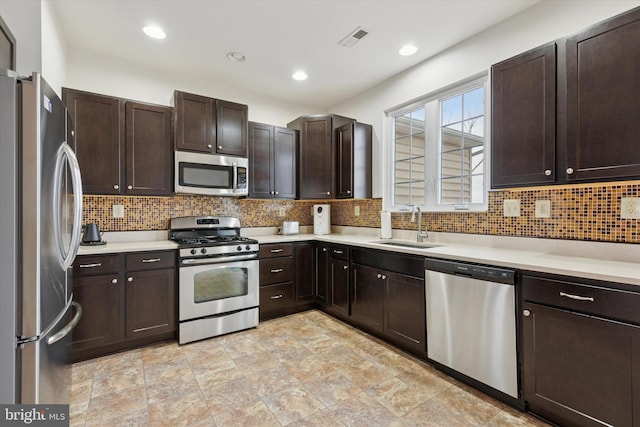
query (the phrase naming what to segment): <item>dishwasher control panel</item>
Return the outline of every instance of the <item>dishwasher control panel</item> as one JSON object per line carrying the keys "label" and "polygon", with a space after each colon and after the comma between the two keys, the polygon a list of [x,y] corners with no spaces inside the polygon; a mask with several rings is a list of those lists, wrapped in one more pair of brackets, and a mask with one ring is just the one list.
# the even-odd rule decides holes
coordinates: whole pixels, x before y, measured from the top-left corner
{"label": "dishwasher control panel", "polygon": [[425,261],[425,270],[439,271],[439,272],[467,277],[501,283],[510,284],[515,284],[515,273],[513,270],[497,267],[470,264],[461,262],[427,258]]}

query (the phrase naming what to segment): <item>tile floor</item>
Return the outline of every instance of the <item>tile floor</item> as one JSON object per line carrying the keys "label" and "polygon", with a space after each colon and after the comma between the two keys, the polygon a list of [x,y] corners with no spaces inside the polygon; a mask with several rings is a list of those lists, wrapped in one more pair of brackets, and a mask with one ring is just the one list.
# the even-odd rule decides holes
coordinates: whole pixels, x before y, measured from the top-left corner
{"label": "tile floor", "polygon": [[74,364],[72,370],[71,426],[306,426],[481,426],[541,426],[545,424],[492,399],[440,373],[424,363],[319,311],[310,311],[261,323],[257,328],[182,346],[172,342]]}

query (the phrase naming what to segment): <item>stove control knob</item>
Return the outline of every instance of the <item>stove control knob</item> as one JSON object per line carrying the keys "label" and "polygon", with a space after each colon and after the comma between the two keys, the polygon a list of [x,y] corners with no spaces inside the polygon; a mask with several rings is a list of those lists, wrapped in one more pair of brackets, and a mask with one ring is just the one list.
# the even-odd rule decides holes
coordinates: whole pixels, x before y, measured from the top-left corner
{"label": "stove control knob", "polygon": [[248,251],[252,249],[251,248],[250,245],[246,245],[245,249]]}
{"label": "stove control knob", "polygon": [[206,248],[202,248],[201,251],[202,254],[206,254],[207,253],[207,249]]}
{"label": "stove control knob", "polygon": [[237,249],[239,251],[243,250],[242,249],[242,246],[238,246]]}
{"label": "stove control knob", "polygon": [[194,249],[191,249],[190,253],[194,255],[198,252],[197,251],[194,247]]}

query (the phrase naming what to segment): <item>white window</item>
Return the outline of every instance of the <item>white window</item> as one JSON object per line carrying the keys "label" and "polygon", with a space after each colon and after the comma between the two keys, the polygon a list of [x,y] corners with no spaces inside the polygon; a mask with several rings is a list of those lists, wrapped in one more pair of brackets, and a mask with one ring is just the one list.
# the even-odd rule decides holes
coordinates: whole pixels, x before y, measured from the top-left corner
{"label": "white window", "polygon": [[385,192],[384,207],[390,210],[403,210],[409,205],[419,206],[424,210],[435,211],[476,210],[487,210],[487,183],[488,171],[486,131],[487,124],[486,101],[486,74],[448,88],[388,112],[391,127],[389,169],[391,173],[386,174],[389,191]]}

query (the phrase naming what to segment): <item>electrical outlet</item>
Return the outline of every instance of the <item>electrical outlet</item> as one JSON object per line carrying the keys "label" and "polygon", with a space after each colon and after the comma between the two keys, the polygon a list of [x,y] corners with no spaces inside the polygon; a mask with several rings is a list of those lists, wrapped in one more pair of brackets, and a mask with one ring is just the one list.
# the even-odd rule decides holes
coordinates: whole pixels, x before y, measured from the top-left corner
{"label": "electrical outlet", "polygon": [[520,217],[520,199],[506,199],[503,203],[503,217]]}
{"label": "electrical outlet", "polygon": [[621,200],[621,213],[620,217],[623,219],[640,219],[640,197],[626,198],[622,197]]}
{"label": "electrical outlet", "polygon": [[285,217],[286,215],[286,211],[284,207],[280,207],[278,213],[280,218],[281,217]]}
{"label": "electrical outlet", "polygon": [[358,217],[359,215],[360,217],[360,206],[356,205],[354,208],[354,216]]}
{"label": "electrical outlet", "polygon": [[124,212],[125,214],[124,205],[114,205],[116,204],[112,205],[112,210],[113,218],[124,218]]}
{"label": "electrical outlet", "polygon": [[551,216],[551,201],[549,200],[536,200],[535,203],[535,217],[538,218],[550,218]]}

